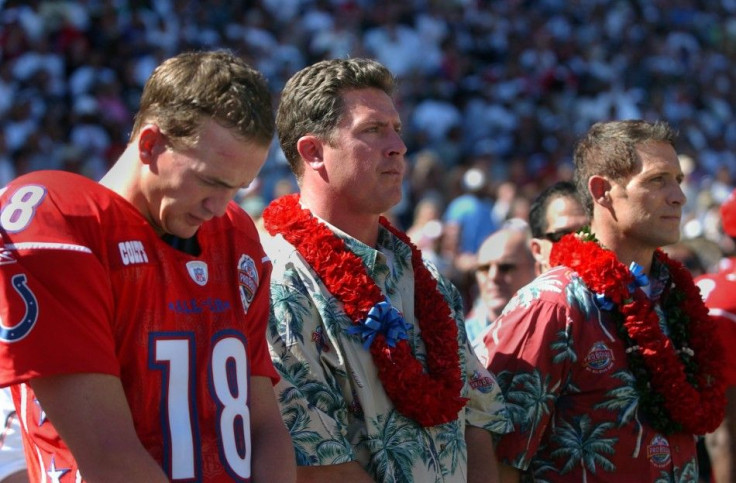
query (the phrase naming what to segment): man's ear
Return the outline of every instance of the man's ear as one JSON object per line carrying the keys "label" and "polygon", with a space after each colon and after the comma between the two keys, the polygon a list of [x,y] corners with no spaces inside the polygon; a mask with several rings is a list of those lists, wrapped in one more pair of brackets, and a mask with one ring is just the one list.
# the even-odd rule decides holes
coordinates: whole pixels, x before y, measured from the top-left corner
{"label": "man's ear", "polygon": [[140,160],[145,164],[152,165],[155,161],[157,157],[165,148],[165,137],[158,126],[154,124],[147,124],[142,127],[138,139],[138,148]]}
{"label": "man's ear", "polygon": [[539,240],[535,238],[531,238],[529,242],[529,248],[531,252],[535,259],[535,260],[539,261],[541,257],[541,245],[540,240]]}
{"label": "man's ear", "polygon": [[306,135],[299,138],[297,142],[297,151],[308,167],[314,170],[318,170],[322,168],[324,164],[323,155],[323,143],[317,136],[311,135]]}
{"label": "man's ear", "polygon": [[588,188],[594,203],[596,203],[606,207],[610,207],[611,198],[610,197],[611,183],[606,177],[595,175],[588,180]]}
{"label": "man's ear", "polygon": [[541,275],[548,267],[548,262],[545,258],[542,252],[542,240],[535,238],[531,238],[529,242],[529,248],[531,252],[532,256],[534,260],[534,265],[535,275]]}

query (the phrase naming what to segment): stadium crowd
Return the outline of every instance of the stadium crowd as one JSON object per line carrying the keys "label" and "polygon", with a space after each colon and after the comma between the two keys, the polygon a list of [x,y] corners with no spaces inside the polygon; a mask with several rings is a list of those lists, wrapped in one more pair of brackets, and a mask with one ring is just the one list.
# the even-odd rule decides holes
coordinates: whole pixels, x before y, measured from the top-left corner
{"label": "stadium crowd", "polygon": [[[511,217],[526,218],[530,201],[547,185],[570,177],[573,142],[595,121],[609,119],[663,119],[679,130],[688,204],[682,226],[685,242],[697,241],[699,261],[708,269],[734,247],[721,233],[716,208],[736,184],[736,72],[728,61],[736,51],[736,0],[607,0],[563,1],[416,0],[400,2],[384,0],[155,0],[86,0],[74,1],[0,0],[0,186],[23,172],[56,167],[99,179],[126,144],[142,86],[152,69],[165,58],[184,50],[224,47],[239,53],[266,75],[276,98],[286,79],[295,71],[322,58],[367,56],[377,58],[394,72],[400,80],[399,102],[410,163],[404,200],[390,215],[463,286],[468,263],[461,262],[463,253],[475,253],[477,245],[456,235],[454,244],[442,244],[447,208],[454,202],[478,216],[490,211],[489,233]],[[241,194],[241,203],[253,216],[276,195],[296,189],[276,141],[258,180]]]}

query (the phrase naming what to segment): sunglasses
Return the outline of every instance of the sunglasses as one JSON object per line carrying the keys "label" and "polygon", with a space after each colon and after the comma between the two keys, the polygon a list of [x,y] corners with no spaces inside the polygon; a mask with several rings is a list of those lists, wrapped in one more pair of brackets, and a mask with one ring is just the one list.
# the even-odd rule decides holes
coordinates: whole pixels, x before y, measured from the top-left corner
{"label": "sunglasses", "polygon": [[[500,274],[504,275],[512,272],[517,269],[517,264],[505,262],[507,263],[501,263],[497,265],[497,269]],[[476,267],[476,272],[480,272],[486,274],[488,273],[492,265],[487,263]]]}
{"label": "sunglasses", "polygon": [[554,243],[559,242],[562,237],[568,234],[577,232],[580,228],[568,228],[562,229],[557,231],[545,233],[542,237],[543,238],[550,241]]}

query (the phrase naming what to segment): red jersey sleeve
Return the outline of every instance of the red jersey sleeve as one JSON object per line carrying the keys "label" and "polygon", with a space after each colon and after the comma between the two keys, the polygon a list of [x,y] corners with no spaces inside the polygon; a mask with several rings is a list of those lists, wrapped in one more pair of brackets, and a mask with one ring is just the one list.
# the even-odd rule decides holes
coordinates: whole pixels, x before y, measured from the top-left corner
{"label": "red jersey sleeve", "polygon": [[4,386],[25,381],[33,377],[72,372],[99,372],[119,375],[110,323],[113,299],[106,270],[96,255],[96,240],[85,235],[88,231],[75,215],[75,209],[68,206],[66,197],[58,195],[44,183],[45,178],[13,182],[0,198],[0,223],[2,227],[3,244],[0,251],[0,385]]}
{"label": "red jersey sleeve", "polygon": [[[736,300],[733,295],[736,288],[736,273],[723,271],[715,274],[709,274],[698,277],[695,281],[700,290],[705,304],[709,310],[709,315],[714,319],[719,340],[724,348],[736,347]],[[723,350],[724,357],[723,374],[728,385],[736,385],[736,350]]]}

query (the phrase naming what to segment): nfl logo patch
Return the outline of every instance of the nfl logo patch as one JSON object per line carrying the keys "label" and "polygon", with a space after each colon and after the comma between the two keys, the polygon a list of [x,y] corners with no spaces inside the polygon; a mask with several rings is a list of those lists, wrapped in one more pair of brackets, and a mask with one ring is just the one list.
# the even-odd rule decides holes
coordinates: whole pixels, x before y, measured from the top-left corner
{"label": "nfl logo patch", "polygon": [[186,266],[189,274],[193,281],[199,285],[202,286],[206,285],[208,278],[208,268],[206,263],[201,261],[191,261],[186,263]]}

